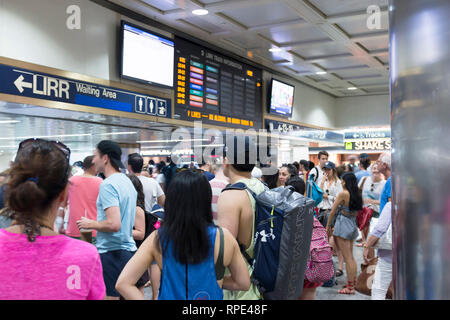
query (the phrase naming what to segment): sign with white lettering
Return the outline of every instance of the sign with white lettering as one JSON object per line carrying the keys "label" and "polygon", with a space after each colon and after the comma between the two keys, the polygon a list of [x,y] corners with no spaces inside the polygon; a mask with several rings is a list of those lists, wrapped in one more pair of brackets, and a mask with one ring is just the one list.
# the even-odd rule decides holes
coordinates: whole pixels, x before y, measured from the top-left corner
{"label": "sign with white lettering", "polygon": [[144,114],[167,118],[171,118],[171,100],[157,97],[152,97],[142,94],[87,82],[74,80],[67,78],[61,77],[0,64],[0,93],[22,96],[32,98],[41,99],[100,108],[135,113]]}
{"label": "sign with white lettering", "polygon": [[350,141],[348,140],[345,141],[345,150],[363,151],[376,150],[390,150],[391,148],[391,141],[390,137],[385,139],[363,139]]}
{"label": "sign with white lettering", "polygon": [[331,131],[315,129],[308,127],[297,125],[292,124],[279,121],[265,119],[265,127],[269,133],[274,133],[284,135],[288,135],[293,137],[304,138],[312,140],[325,141],[339,143],[343,143],[343,134]]}
{"label": "sign with white lettering", "polygon": [[367,139],[386,138],[390,138],[391,134],[390,130],[378,131],[380,130],[374,131],[376,130],[360,130],[362,131],[357,131],[345,132],[345,139],[347,140],[362,139]]}

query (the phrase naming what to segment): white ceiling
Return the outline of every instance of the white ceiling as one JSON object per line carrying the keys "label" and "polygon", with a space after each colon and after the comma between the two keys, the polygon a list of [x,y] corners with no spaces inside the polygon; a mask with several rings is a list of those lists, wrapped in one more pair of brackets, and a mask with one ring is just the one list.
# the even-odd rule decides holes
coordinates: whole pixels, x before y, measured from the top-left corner
{"label": "white ceiling", "polygon": [[[173,28],[208,42],[270,68],[291,76],[302,82],[326,92],[336,97],[381,94],[389,94],[389,50],[388,21],[388,0],[109,0],[111,2],[127,8]],[[368,13],[367,8],[371,5],[377,5],[381,10],[381,29],[370,30],[367,26]],[[203,16],[197,16],[191,13],[193,9],[206,8],[210,14]],[[281,52],[274,53],[267,50],[275,47],[282,48]],[[346,90],[353,85],[359,89],[352,91]],[[315,75],[319,71],[327,71],[326,75]]]}

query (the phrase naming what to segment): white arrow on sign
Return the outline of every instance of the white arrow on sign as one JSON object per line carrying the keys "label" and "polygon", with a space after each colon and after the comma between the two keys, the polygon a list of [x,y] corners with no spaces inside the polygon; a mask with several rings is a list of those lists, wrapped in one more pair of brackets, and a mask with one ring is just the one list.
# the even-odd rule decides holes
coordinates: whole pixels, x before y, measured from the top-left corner
{"label": "white arrow on sign", "polygon": [[25,82],[23,81],[24,79],[23,75],[20,75],[19,78],[18,77],[14,83],[15,87],[16,86],[20,93],[21,93],[25,90],[22,88],[32,88],[32,83]]}

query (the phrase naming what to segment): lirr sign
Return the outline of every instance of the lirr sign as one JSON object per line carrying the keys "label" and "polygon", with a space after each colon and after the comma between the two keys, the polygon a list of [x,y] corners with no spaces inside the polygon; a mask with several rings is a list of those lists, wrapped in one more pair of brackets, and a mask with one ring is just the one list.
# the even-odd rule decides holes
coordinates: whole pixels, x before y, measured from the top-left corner
{"label": "lirr sign", "polygon": [[46,100],[100,108],[155,116],[167,118],[171,118],[171,100],[163,98],[151,96],[96,84],[47,74],[0,64],[0,93],[8,94]]}

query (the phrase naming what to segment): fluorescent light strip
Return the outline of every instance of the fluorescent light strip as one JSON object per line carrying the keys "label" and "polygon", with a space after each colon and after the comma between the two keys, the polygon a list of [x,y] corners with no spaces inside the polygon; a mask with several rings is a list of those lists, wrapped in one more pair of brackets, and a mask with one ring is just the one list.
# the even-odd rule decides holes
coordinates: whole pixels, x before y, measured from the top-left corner
{"label": "fluorescent light strip", "polygon": [[7,124],[18,123],[21,121],[15,120],[0,120],[0,124]]}
{"label": "fluorescent light strip", "polygon": [[168,147],[166,146],[149,146],[147,147],[141,147],[142,150],[149,149],[163,149]]}
{"label": "fluorescent light strip", "polygon": [[183,142],[200,141],[209,141],[209,139],[186,139],[184,140],[155,140],[141,141],[137,141],[137,143],[157,143],[174,142]]}
{"label": "fluorescent light strip", "polygon": [[18,140],[34,138],[54,138],[71,137],[75,137],[88,136],[92,136],[92,134],[72,134],[68,135],[59,135],[41,136],[32,136],[20,137],[16,137],[0,138],[0,140]]}
{"label": "fluorescent light strip", "polygon": [[137,134],[137,132],[113,132],[111,133],[102,133],[98,135],[120,135]]}

